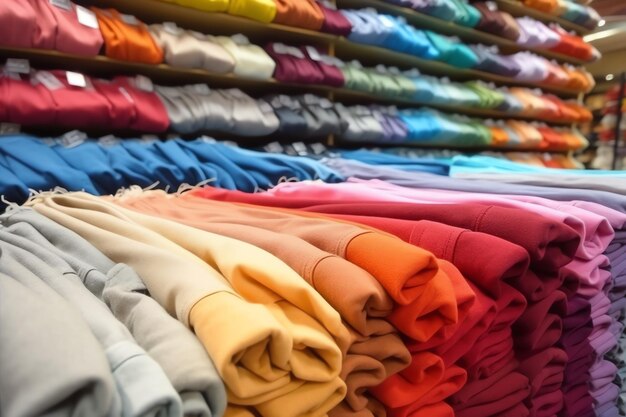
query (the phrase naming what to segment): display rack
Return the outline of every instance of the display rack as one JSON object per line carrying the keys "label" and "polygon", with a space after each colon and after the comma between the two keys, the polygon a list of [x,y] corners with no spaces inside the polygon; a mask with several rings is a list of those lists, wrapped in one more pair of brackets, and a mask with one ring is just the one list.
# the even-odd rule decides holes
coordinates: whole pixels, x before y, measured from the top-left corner
{"label": "display rack", "polygon": [[[266,23],[224,13],[202,11],[159,0],[77,0],[78,5],[114,8],[124,13],[131,14],[148,24],[170,21],[183,28],[215,35],[245,34],[254,44],[280,42],[315,46],[344,61],[358,60],[366,67],[374,67],[379,64],[398,67],[403,70],[417,69],[423,74],[448,78],[453,81],[479,80],[492,83],[497,86],[537,88],[562,98],[580,98],[583,91],[553,85],[547,82],[527,82],[508,77],[477,70],[454,67],[444,62],[430,60],[376,46],[357,43],[344,37],[275,23]],[[425,102],[399,97],[382,96],[348,89],[318,85],[286,83],[273,79],[257,80],[243,78],[230,74],[220,74],[201,69],[178,68],[163,64],[153,65],[117,60],[102,56],[85,57],[47,50],[0,47],[0,56],[29,59],[35,67],[45,69],[67,69],[104,77],[141,74],[162,85],[178,85],[192,83],[206,83],[215,88],[239,88],[258,97],[275,93],[293,94],[312,93],[346,104],[375,104],[394,105],[400,108],[430,107],[447,113],[464,115],[485,119],[505,119],[542,122],[555,126],[570,126],[576,121],[558,119],[542,114],[520,114],[471,106]],[[335,0],[338,8],[361,8],[372,7],[381,12],[405,17],[408,23],[420,29],[427,29],[446,35],[454,35],[466,42],[497,45],[504,54],[528,50],[544,57],[571,64],[584,64],[581,60],[551,51],[521,47],[513,42],[488,33],[465,27],[378,0]],[[516,14],[536,15],[531,9],[523,8],[514,1],[502,0],[498,2],[518,7]],[[330,136],[328,143],[332,145],[335,139]],[[428,146],[421,143],[413,145]],[[492,149],[505,150],[500,147]]]}
{"label": "display rack", "polygon": [[586,61],[567,55],[540,48],[520,46],[513,41],[499,36],[460,25],[418,12],[408,8],[387,3],[383,0],[337,0],[337,5],[343,8],[361,8],[370,7],[389,14],[403,17],[411,24],[417,27],[431,30],[435,32],[451,36],[455,36],[468,43],[477,43],[498,46],[501,52],[508,54],[523,51],[529,51],[541,56],[561,62],[577,65],[583,65],[587,63]]}

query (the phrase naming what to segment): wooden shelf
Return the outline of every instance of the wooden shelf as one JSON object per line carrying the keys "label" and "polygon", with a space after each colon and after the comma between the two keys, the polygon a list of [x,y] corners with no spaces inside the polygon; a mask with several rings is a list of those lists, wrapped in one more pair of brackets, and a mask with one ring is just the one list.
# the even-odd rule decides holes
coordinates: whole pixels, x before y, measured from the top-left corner
{"label": "wooden shelf", "polygon": [[580,91],[544,84],[525,82],[481,71],[461,69],[439,61],[432,61],[378,47],[355,43],[345,38],[309,30],[275,24],[266,24],[242,17],[219,13],[205,12],[155,0],[83,0],[79,3],[95,5],[101,7],[113,7],[123,12],[133,14],[147,23],[154,23],[172,20],[182,27],[205,33],[220,35],[231,35],[237,33],[242,33],[250,37],[254,43],[273,41],[279,41],[291,44],[298,43],[322,46],[334,51],[336,56],[345,60],[358,59],[368,66],[375,66],[382,62],[405,69],[417,68],[424,74],[448,77],[453,80],[462,81],[476,79],[491,82],[504,86],[523,86],[542,89],[559,96],[571,98],[577,97]]}
{"label": "wooden shelf", "polygon": [[332,95],[335,100],[348,104],[378,104],[395,105],[401,108],[416,107],[431,107],[449,113],[456,113],[480,118],[530,120],[538,120],[556,125],[569,125],[575,122],[517,114],[482,108],[429,103],[394,97],[380,96],[348,89],[324,86],[284,83],[273,80],[256,80],[243,78],[230,74],[218,74],[199,69],[176,68],[166,65],[152,65],[111,59],[103,56],[85,57],[47,50],[14,48],[0,48],[0,56],[28,59],[36,68],[49,69],[65,69],[78,71],[101,77],[112,77],[118,75],[144,75],[152,79],[155,83],[165,85],[178,85],[196,83],[206,83],[215,88],[229,88],[238,87],[257,97],[276,93],[293,94],[313,93],[324,96]]}
{"label": "wooden shelf", "polygon": [[528,16],[546,23],[557,23],[567,30],[575,31],[582,36],[591,32],[592,30],[557,16],[548,14],[526,6],[521,2],[514,0],[493,0],[497,3],[500,10],[505,11],[516,17]]}
{"label": "wooden shelf", "polygon": [[397,6],[386,2],[383,0],[336,0],[338,5],[343,8],[360,8],[371,7],[388,14],[404,17],[407,22],[420,29],[427,29],[434,32],[450,36],[456,36],[468,43],[479,43],[489,45],[495,45],[499,47],[500,51],[506,54],[511,54],[522,51],[529,51],[541,56],[561,62],[577,65],[584,65],[589,63],[589,62],[570,56],[544,49],[523,47],[508,39],[460,25],[418,12],[406,7]]}

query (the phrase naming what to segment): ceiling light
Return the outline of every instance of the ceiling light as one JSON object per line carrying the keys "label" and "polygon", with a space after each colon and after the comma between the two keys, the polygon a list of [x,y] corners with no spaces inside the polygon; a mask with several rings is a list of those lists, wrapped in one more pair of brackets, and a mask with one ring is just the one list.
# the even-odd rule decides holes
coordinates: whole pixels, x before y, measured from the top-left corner
{"label": "ceiling light", "polygon": [[614,78],[614,74],[608,74],[607,76],[606,74],[606,78],[605,76],[606,81],[612,81]]}

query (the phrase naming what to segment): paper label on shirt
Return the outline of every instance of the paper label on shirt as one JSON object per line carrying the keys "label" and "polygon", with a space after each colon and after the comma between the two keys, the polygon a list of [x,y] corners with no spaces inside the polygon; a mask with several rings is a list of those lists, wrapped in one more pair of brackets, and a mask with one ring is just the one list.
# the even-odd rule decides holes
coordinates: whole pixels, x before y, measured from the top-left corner
{"label": "paper label on shirt", "polygon": [[85,133],[78,130],[75,130],[68,132],[63,135],[59,138],[62,145],[67,148],[72,148],[77,146],[83,143],[88,137]]}
{"label": "paper label on shirt", "polygon": [[281,153],[285,150],[284,149],[280,143],[276,142],[271,142],[263,147],[263,148],[266,152],[273,153]]}
{"label": "paper label on shirt", "polygon": [[102,146],[108,147],[113,146],[118,144],[122,141],[121,140],[113,135],[107,135],[98,139],[98,144]]}
{"label": "paper label on shirt", "polygon": [[138,26],[140,22],[139,21],[134,15],[126,14],[120,14],[121,18],[123,22],[129,25]]}
{"label": "paper label on shirt", "polygon": [[78,5],[76,7],[77,18],[80,23],[85,26],[95,29],[99,29],[99,24],[96,15],[90,10],[82,6]]}
{"label": "paper label on shirt", "polygon": [[164,30],[169,33],[176,36],[180,35],[183,31],[183,29],[182,29],[175,24],[177,23],[171,22],[164,22],[163,25]]}
{"label": "paper label on shirt", "polygon": [[319,102],[320,98],[317,96],[313,94],[308,93],[303,96],[303,99],[305,103],[311,105],[320,103]]}
{"label": "paper label on shirt", "polygon": [[329,109],[333,107],[333,103],[329,100],[325,98],[321,98],[319,101],[319,106],[324,109]]}
{"label": "paper label on shirt", "polygon": [[67,71],[66,74],[67,81],[70,85],[83,88],[87,87],[87,83],[86,79],[84,75],[80,73],[69,71]]}
{"label": "paper label on shirt", "polygon": [[196,84],[192,86],[193,90],[199,94],[204,95],[209,95],[211,91],[207,84]]}
{"label": "paper label on shirt", "polygon": [[4,135],[15,134],[20,133],[21,127],[19,124],[11,123],[0,123],[0,135]]}
{"label": "paper label on shirt", "polygon": [[149,92],[153,92],[154,90],[154,86],[152,82],[149,78],[142,75],[139,75],[135,77],[135,84],[137,88],[143,91]]}
{"label": "paper label on shirt", "polygon": [[10,72],[21,74],[29,74],[31,70],[30,64],[27,59],[22,59],[8,58],[5,64],[5,71]]}
{"label": "paper label on shirt", "polygon": [[211,137],[204,135],[200,137],[199,140],[205,143],[213,144],[217,143],[217,140]]}
{"label": "paper label on shirt", "polygon": [[326,146],[321,143],[317,142],[310,145],[310,147],[315,155],[319,155],[324,154],[327,150]]}
{"label": "paper label on shirt", "polygon": [[66,10],[69,11],[72,9],[70,0],[50,0],[50,4],[52,4],[52,5]]}
{"label": "paper label on shirt", "polygon": [[305,55],[304,54],[299,48],[295,47],[288,46],[287,48],[288,54],[300,59],[305,59]]}
{"label": "paper label on shirt", "polygon": [[250,44],[250,42],[248,38],[245,35],[241,34],[236,34],[231,36],[232,41],[236,44],[241,46]]}
{"label": "paper label on shirt", "polygon": [[320,54],[316,48],[312,46],[306,46],[306,49],[309,56],[312,60],[317,61],[321,61],[322,57],[321,58]]}
{"label": "paper label on shirt", "polygon": [[51,73],[47,71],[38,71],[35,75],[34,79],[44,85],[48,89],[52,91],[59,89],[64,87],[64,84],[59,80]]}
{"label": "paper label on shirt", "polygon": [[308,151],[306,145],[302,142],[294,142],[292,145],[298,154],[303,156],[308,154]]}

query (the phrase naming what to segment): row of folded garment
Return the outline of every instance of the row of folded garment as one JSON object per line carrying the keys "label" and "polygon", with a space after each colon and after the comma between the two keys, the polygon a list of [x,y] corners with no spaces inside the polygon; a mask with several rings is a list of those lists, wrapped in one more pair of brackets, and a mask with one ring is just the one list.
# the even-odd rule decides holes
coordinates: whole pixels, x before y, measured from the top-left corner
{"label": "row of folded garment", "polygon": [[[402,18],[381,14],[372,9],[344,10],[342,12],[355,22],[363,22],[359,25],[355,24],[348,38],[355,42],[378,46],[412,55],[429,60],[441,61],[458,68],[473,69],[529,82],[546,82],[556,86],[565,86],[586,91],[593,87],[594,83],[589,73],[583,69],[576,69],[570,66],[557,64],[530,52],[520,52],[510,55],[502,55],[496,46],[474,45],[466,45],[457,38],[445,36],[426,30],[420,30],[406,23]],[[577,72],[586,79],[580,87],[573,87],[570,72]],[[552,71],[561,74],[555,77]]]}
{"label": "row of folded garment", "polygon": [[314,95],[294,96],[277,96],[255,99],[237,89],[215,90],[201,84],[178,87],[154,86],[148,79],[119,77],[111,81],[88,78],[78,74],[85,86],[72,85],[77,74],[61,71],[35,71],[28,80],[22,80],[18,73],[0,79],[0,89],[3,93],[0,103],[0,120],[25,126],[64,127],[83,129],[134,130],[144,132],[163,132],[167,130],[183,134],[203,132],[226,133],[242,137],[262,137],[269,136],[302,140],[322,139],[334,134],[340,139],[359,142],[416,142],[437,145],[476,146],[505,146],[546,149],[576,149],[587,146],[583,138],[566,130],[557,130],[546,127],[535,127],[526,122],[488,123],[486,128],[482,123],[459,116],[447,116],[433,110],[404,110],[359,106],[348,107]]}
{"label": "row of folded garment", "polygon": [[[584,166],[570,154],[515,151],[500,152],[492,150],[472,154],[505,159],[514,162],[527,165],[549,168],[574,169],[584,169]],[[456,156],[468,155],[468,153],[460,150],[442,149],[425,149],[397,146],[399,147],[373,148],[368,148],[368,150],[408,158],[415,158],[441,160],[450,160]],[[439,170],[432,171],[446,176],[449,170],[442,164]],[[271,144],[264,147],[265,151],[272,152],[275,144]],[[318,155],[312,148],[310,154],[314,155]],[[309,154],[308,148],[302,156],[305,156]],[[302,155],[297,152],[293,152],[294,155]]]}
{"label": "row of folded garment", "polygon": [[[415,70],[401,72],[395,68],[388,68],[381,65],[375,68],[365,68],[357,61],[346,63],[335,57],[330,57],[312,46],[294,47],[279,43],[269,43],[265,49],[250,43],[246,37],[240,34],[229,37],[213,37],[182,29],[171,23],[151,25],[150,31],[156,43],[148,43],[149,47],[142,56],[151,56],[150,48],[158,44],[162,51],[157,54],[169,65],[180,68],[200,68],[216,73],[232,73],[238,77],[265,80],[275,79],[280,82],[337,87],[388,97],[399,97],[404,100],[413,100],[425,104],[472,106],[547,117],[557,120],[576,122],[588,120],[591,116],[579,106],[567,103],[566,107],[576,107],[576,111],[572,112],[562,106],[559,99],[549,96],[533,98],[526,89],[517,88],[512,91],[518,100],[509,96],[507,89],[484,85],[478,82],[458,83],[423,75]],[[564,70],[551,64],[541,68],[528,65],[526,79],[537,81],[546,79],[556,84],[568,86],[575,89],[586,88],[589,82],[583,73],[568,69]],[[128,54],[141,49],[120,47],[118,51]],[[139,57],[125,55],[123,59],[139,59]],[[551,102],[557,105],[557,110]]]}
{"label": "row of folded garment", "polygon": [[[230,73],[257,78],[270,78],[273,74],[279,81],[295,77],[308,77],[305,71],[306,61],[315,61],[310,64],[326,69],[334,75],[341,73],[338,60],[326,60],[312,47],[306,51],[276,43],[267,45],[264,51],[240,35],[231,38],[211,36],[183,30],[172,23],[148,27],[133,16],[122,14],[113,9],[88,9],[69,3],[70,10],[43,0],[36,0],[38,8],[51,18],[62,14],[61,27],[54,24],[45,25],[48,20],[42,18],[32,19],[33,31],[25,32],[27,25],[21,24],[19,9],[14,10],[12,17],[10,8],[2,14],[8,22],[0,26],[3,44],[10,46],[34,47],[90,55],[97,55],[104,44],[104,54],[111,58],[154,64],[165,62],[177,66],[207,69],[219,73]],[[497,48],[481,45],[467,46],[456,39],[414,28],[400,18],[379,14],[374,9],[344,10],[340,12],[356,23],[347,39],[357,42],[384,47],[431,60],[438,60],[459,68],[471,68],[528,82],[544,82],[587,92],[593,86],[593,79],[585,70],[556,64],[542,57],[526,52],[506,56],[498,53]],[[333,79],[331,85],[342,85],[342,79]],[[28,7],[29,3],[25,2],[19,7]],[[85,18],[91,25],[85,25]]]}
{"label": "row of folded garment", "polygon": [[[505,11],[499,10],[497,4],[492,2],[474,2],[470,4],[455,0],[448,1],[432,0],[386,0],[387,2],[410,8],[414,10],[465,26],[469,26],[513,41],[522,46],[554,51],[584,60],[592,60],[599,56],[599,52],[575,33],[569,33],[557,24],[553,23],[549,25],[527,16],[515,17]],[[589,24],[597,25],[598,21],[590,21]],[[478,14],[479,20],[475,19]]]}
{"label": "row of folded garment", "polygon": [[[623,265],[626,200],[622,195],[588,190],[538,187],[461,180],[416,173],[423,161],[361,151],[344,153],[347,157],[382,161],[379,166],[338,159],[323,161],[246,151],[215,144],[192,145],[179,152],[150,144],[135,143],[141,162],[132,166],[119,152],[109,160],[90,143],[63,150],[55,157],[45,159],[15,139],[13,150],[3,149],[22,178],[40,175],[47,188],[86,189],[87,180],[104,186],[102,192],[135,183],[128,175],[146,171],[153,181],[164,175],[181,175],[172,186],[191,181],[203,170],[212,170],[217,183],[231,177],[235,188],[263,187],[266,179],[319,177],[332,183],[352,176],[364,178],[337,184],[314,182],[284,183],[264,193],[251,194],[208,187],[178,194],[132,189],[103,198],[83,193],[45,193],[33,196],[25,207],[11,207],[0,221],[2,312],[3,371],[15,374],[1,386],[3,414],[40,414],[55,406],[82,407],[90,415],[112,415],[121,406],[129,416],[157,410],[163,415],[189,415],[208,408],[213,415],[222,415],[228,394],[227,416],[351,415],[452,417],[618,415],[618,367],[623,373],[623,330],[626,282]],[[549,170],[556,183],[571,183],[568,171]],[[100,389],[48,390],[49,386],[84,386],[86,380]],[[486,159],[455,158],[452,165],[485,163]],[[50,165],[61,158],[75,167],[61,171]],[[68,350],[89,352],[89,356],[67,355]],[[203,163],[188,163],[190,154],[203,159]],[[391,159],[401,170],[384,167]]]}
{"label": "row of folded garment", "polygon": [[[96,194],[114,194],[118,189],[134,185],[148,188],[158,182],[160,188],[177,189],[182,183],[197,184],[209,181],[216,186],[228,189],[238,189],[249,192],[270,188],[286,178],[297,178],[303,180],[321,179],[330,182],[337,182],[342,176],[318,163],[276,152],[285,148],[275,143],[265,146],[266,154],[243,149],[205,137],[190,141],[175,139],[161,141],[148,139],[136,140],[127,139],[122,140],[109,136],[94,141],[78,136],[42,139],[25,135],[0,136],[0,170],[2,179],[0,192],[7,200],[20,203],[26,200],[30,190],[47,190],[56,186],[71,190],[83,190]],[[429,161],[430,172],[445,175],[450,171],[450,157],[444,158],[424,155],[418,160]],[[385,157],[393,161],[414,161],[405,157],[365,152],[375,163]],[[333,151],[329,155],[339,152],[347,157],[360,156],[360,151]],[[309,154],[318,159],[326,154],[313,148]],[[307,151],[301,150],[296,155],[306,155]],[[414,157],[417,150],[411,150]]]}
{"label": "row of folded garment", "polygon": [[526,6],[561,18],[584,27],[591,30],[595,29],[602,18],[595,9],[575,1],[569,0],[521,0]]}
{"label": "row of folded garment", "polygon": [[[419,12],[461,25],[501,36],[514,41],[523,46],[552,50],[584,60],[593,60],[599,57],[598,50],[585,43],[578,35],[568,33],[556,25],[549,27],[534,19],[526,17],[518,19],[514,18],[509,14],[498,10],[496,6],[489,2],[475,2],[471,4],[463,0],[387,0],[388,2],[411,8]],[[247,17],[265,22],[272,22],[348,36],[356,32],[365,33],[371,36],[379,36],[398,22],[385,18],[381,20],[355,15],[351,11],[335,10],[335,6],[327,2],[307,0],[306,1],[282,0],[274,2],[239,0],[230,2],[226,0],[213,1],[175,0],[178,4],[207,11],[226,12]],[[584,23],[595,26],[600,19]],[[271,10],[276,5],[278,14]],[[265,11],[258,8],[262,5],[266,6]]]}

